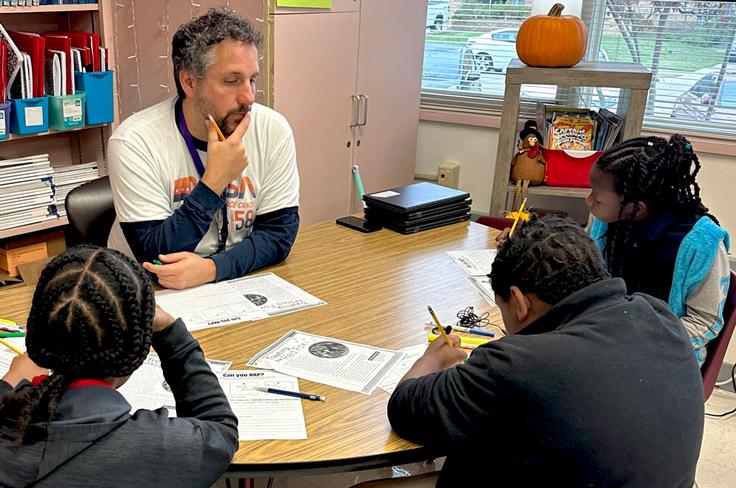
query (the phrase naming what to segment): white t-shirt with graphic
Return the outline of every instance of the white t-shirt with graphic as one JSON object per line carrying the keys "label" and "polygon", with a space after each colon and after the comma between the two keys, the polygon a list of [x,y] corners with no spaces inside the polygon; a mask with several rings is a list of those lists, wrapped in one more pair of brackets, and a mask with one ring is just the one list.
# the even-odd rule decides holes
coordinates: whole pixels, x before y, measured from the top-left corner
{"label": "white t-shirt with graphic", "polygon": [[[176,97],[157,104],[131,116],[122,123],[110,138],[108,149],[108,165],[118,222],[137,222],[163,220],[173,214],[200,179],[199,175],[185,142],[176,125],[175,110]],[[270,108],[254,103],[251,112],[251,122],[243,139],[249,162],[240,179],[230,183],[226,191],[228,226],[227,250],[250,235],[255,216],[298,205],[299,195],[299,182],[293,133],[285,117]],[[218,211],[206,234],[195,249],[196,254],[207,256],[213,254],[218,246],[223,211]],[[116,223],[110,238],[111,247],[126,247],[120,245],[121,231]],[[206,168],[206,152],[198,151]]]}

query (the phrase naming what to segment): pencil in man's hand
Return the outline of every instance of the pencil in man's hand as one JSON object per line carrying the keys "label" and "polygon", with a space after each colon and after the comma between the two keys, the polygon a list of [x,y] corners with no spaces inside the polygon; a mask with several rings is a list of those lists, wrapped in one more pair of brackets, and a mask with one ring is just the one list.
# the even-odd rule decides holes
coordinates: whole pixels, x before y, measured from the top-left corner
{"label": "pencil in man's hand", "polygon": [[212,114],[208,114],[208,118],[211,123],[211,124],[216,131],[220,140],[220,141],[224,141],[225,137],[221,131]]}

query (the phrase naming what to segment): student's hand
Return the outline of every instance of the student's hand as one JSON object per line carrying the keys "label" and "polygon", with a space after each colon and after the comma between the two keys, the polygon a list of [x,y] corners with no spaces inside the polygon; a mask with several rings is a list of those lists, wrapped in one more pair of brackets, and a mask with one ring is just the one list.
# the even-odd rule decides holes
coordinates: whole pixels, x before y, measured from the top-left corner
{"label": "student's hand", "polygon": [[153,332],[158,332],[163,330],[169,327],[175,320],[172,316],[165,311],[157,304],[156,305],[155,315],[153,321]]}
{"label": "student's hand", "polygon": [[225,188],[231,181],[238,179],[249,163],[243,138],[246,133],[250,123],[250,111],[241,120],[231,135],[224,140],[220,142],[217,132],[208,120],[208,145],[206,169],[201,181],[217,194],[221,194]]}
{"label": "student's hand", "polygon": [[49,374],[48,369],[42,368],[36,365],[30,358],[26,352],[13,358],[8,372],[1,379],[15,388],[20,381],[25,380],[31,381],[36,376]]}
{"label": "student's hand", "polygon": [[178,252],[176,253],[159,255],[159,260],[164,264],[158,265],[147,262],[143,262],[143,267],[147,270],[157,275],[159,284],[164,287],[174,289],[184,289],[212,282],[216,279],[216,264],[212,259],[204,258],[192,252]]}
{"label": "student's hand", "polygon": [[436,372],[444,370],[452,367],[463,362],[467,359],[467,354],[460,346],[461,342],[459,337],[451,334],[449,337],[452,347],[447,344],[443,338],[439,337],[430,343],[423,356],[419,358],[400,381],[400,383],[408,379],[417,378]]}
{"label": "student's hand", "polygon": [[464,350],[460,348],[461,344],[461,340],[459,336],[453,335],[449,335],[450,342],[452,343],[452,347],[448,345],[444,339],[440,337],[430,343],[422,358],[427,358],[428,363],[436,368],[435,371],[447,369],[461,363],[467,359],[467,354]]}
{"label": "student's hand", "polygon": [[506,227],[508,228],[505,228],[497,235],[495,239],[497,247],[500,247],[508,238],[510,232],[510,228]]}

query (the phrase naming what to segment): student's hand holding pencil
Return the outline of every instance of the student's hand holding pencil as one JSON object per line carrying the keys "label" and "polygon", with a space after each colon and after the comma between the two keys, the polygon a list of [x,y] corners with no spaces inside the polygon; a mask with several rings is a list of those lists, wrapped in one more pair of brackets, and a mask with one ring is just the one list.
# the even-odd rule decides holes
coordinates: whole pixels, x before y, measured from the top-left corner
{"label": "student's hand holding pencil", "polygon": [[207,119],[208,131],[208,143],[206,169],[201,181],[218,195],[222,193],[226,186],[231,182],[239,179],[248,164],[248,157],[243,139],[248,129],[250,122],[250,113],[246,113],[228,138],[221,139],[222,135],[213,119]]}
{"label": "student's hand holding pencil", "polygon": [[464,362],[467,358],[467,354],[464,349],[460,349],[461,341],[459,336],[451,335],[448,336],[449,343],[441,339],[436,340],[430,343],[423,356],[418,359],[400,381],[401,382],[414,378],[418,378],[433,373],[447,369]]}

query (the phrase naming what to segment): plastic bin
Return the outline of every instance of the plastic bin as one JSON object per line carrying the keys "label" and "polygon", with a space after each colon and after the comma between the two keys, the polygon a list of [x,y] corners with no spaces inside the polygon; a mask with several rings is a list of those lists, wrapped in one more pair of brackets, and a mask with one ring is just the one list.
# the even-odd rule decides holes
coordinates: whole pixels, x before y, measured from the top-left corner
{"label": "plastic bin", "polygon": [[11,120],[11,132],[20,135],[33,134],[48,131],[48,96],[34,98],[18,99],[12,99]]}
{"label": "plastic bin", "polygon": [[49,126],[54,129],[59,130],[68,130],[85,126],[84,102],[85,100],[85,92],[81,91],[76,91],[75,95],[57,96],[49,96]]}
{"label": "plastic bin", "polygon": [[75,85],[77,91],[84,91],[86,95],[84,106],[84,114],[87,125],[93,125],[113,122],[114,118],[113,83],[113,70],[109,70],[98,72],[75,72]]}
{"label": "plastic bin", "polygon": [[11,103],[12,102],[8,101],[0,104],[0,140],[4,140],[8,139],[10,130],[10,125]]}

